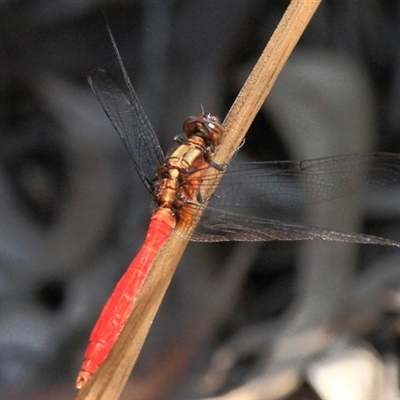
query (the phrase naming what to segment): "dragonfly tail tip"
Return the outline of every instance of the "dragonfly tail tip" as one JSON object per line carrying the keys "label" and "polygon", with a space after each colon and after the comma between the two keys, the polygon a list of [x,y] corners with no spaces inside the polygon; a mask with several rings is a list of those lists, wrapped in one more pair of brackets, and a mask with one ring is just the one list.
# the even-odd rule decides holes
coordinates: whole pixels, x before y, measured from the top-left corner
{"label": "dragonfly tail tip", "polygon": [[78,376],[78,377],[76,381],[76,388],[79,389],[83,388],[89,379],[91,375],[92,374],[87,371],[81,371]]}

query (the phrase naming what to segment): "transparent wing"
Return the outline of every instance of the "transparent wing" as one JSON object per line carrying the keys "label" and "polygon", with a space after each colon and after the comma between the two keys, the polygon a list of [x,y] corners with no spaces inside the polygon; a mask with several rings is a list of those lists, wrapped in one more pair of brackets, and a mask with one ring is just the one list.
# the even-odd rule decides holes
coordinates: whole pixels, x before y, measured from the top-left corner
{"label": "transparent wing", "polygon": [[[367,154],[354,154],[298,161],[238,163],[229,166],[214,195],[210,202],[211,207],[238,206],[255,205],[268,208],[276,207],[288,209],[327,201],[344,196],[361,192],[365,192],[400,181],[400,155],[392,153],[371,153]],[[207,187],[207,180],[202,184]]]}
{"label": "transparent wing", "polygon": [[392,153],[373,153],[369,154],[355,154],[301,161],[246,163],[233,164],[229,167],[214,196],[199,223],[191,240],[208,242],[229,241],[307,240],[321,239],[322,240],[400,246],[400,243],[391,240],[360,234],[354,234],[328,229],[289,223],[278,220],[266,219],[242,215],[215,208],[222,206],[251,206],[278,207],[284,209],[297,208],[303,205],[323,202],[343,196],[363,191],[368,191],[400,181],[400,155]]}
{"label": "transparent wing", "polygon": [[165,158],[156,135],[131,85],[128,85],[130,102],[113,81],[108,77],[104,70],[98,69],[88,73],[88,81],[101,104],[104,110],[125,146],[141,179],[149,191],[152,192],[153,186],[152,182],[156,168],[164,162]]}
{"label": "transparent wing", "polygon": [[192,241],[209,242],[236,241],[260,241],[283,240],[287,241],[302,240],[312,240],[319,239],[327,241],[346,242],[365,244],[376,244],[400,247],[400,243],[392,240],[366,235],[349,233],[323,228],[307,226],[299,224],[292,224],[270,219],[264,219],[232,213],[209,207],[207,208],[194,233],[191,238]]}

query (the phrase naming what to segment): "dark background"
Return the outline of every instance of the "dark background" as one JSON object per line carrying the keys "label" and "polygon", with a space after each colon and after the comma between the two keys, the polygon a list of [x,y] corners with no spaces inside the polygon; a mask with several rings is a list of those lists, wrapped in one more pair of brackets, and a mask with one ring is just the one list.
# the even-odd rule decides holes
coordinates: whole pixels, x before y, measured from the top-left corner
{"label": "dark background", "polygon": [[[91,327],[112,287],[142,243],[150,213],[149,198],[117,136],[84,78],[92,68],[104,67],[122,88],[124,83],[100,12],[105,12],[133,84],[165,150],[169,148],[185,117],[201,113],[201,106],[223,118],[282,15],[288,1],[80,1],[8,1],[1,3],[0,51],[0,398],[70,398]],[[359,246],[325,243],[271,243],[264,244],[190,244],[158,315],[126,393],[127,398],[199,398],[231,392],[243,397],[258,392],[263,399],[292,395],[293,399],[322,397],[326,384],[314,373],[323,369],[318,362],[357,355],[353,370],[358,370],[372,357],[371,376],[394,366],[386,360],[397,359],[399,251],[376,246]],[[400,152],[400,31],[400,4],[395,1],[325,1],[320,7],[251,130],[238,158],[249,160],[301,159],[375,150]],[[394,186],[363,197],[305,211],[304,223],[372,234],[400,240],[399,187]],[[396,390],[396,381],[385,379],[385,390]],[[264,215],[255,206],[249,213]],[[330,378],[340,380],[340,374],[329,373]],[[354,386],[364,384],[354,377]],[[352,385],[341,383],[348,391]]]}

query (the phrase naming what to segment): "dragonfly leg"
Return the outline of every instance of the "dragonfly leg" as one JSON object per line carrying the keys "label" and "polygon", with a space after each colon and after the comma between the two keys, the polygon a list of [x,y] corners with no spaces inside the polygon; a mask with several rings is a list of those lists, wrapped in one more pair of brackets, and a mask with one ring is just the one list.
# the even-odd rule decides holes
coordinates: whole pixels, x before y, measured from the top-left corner
{"label": "dragonfly leg", "polygon": [[224,172],[227,168],[229,164],[230,163],[222,164],[216,163],[216,162],[210,159],[211,160],[208,160],[209,163],[212,167],[221,172]]}
{"label": "dragonfly leg", "polygon": [[[207,160],[212,167],[221,172],[224,172],[227,168],[230,163],[230,160],[228,163],[224,164],[220,164],[210,159],[208,160]],[[233,154],[232,159],[236,156],[237,152],[242,148],[245,143],[245,138],[244,138],[240,145],[236,148],[234,155]]]}
{"label": "dragonfly leg", "polygon": [[201,193],[198,193],[196,197],[197,203],[194,204],[202,205],[209,202],[211,199],[215,197],[219,198],[222,197],[214,194],[211,194],[213,195],[207,197],[203,197]]}
{"label": "dragonfly leg", "polygon": [[209,202],[212,197],[212,196],[205,198],[204,199],[200,193],[199,192],[196,196],[196,200],[190,200],[186,198],[182,199],[181,200],[182,204],[187,205],[193,205],[197,206],[204,205],[202,204]]}

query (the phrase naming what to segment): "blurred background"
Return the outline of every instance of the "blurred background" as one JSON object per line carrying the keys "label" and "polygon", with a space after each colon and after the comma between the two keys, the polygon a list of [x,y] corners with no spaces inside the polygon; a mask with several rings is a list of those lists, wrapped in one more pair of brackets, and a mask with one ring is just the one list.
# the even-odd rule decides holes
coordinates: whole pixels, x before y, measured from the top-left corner
{"label": "blurred background", "polygon": [[[103,67],[121,87],[125,86],[100,12],[104,10],[135,88],[164,149],[168,150],[185,117],[206,110],[223,118],[286,8],[289,1],[88,1],[1,1],[0,38],[0,399],[68,399],[73,396],[75,380],[90,332],[100,310],[116,282],[141,245],[149,219],[150,199],[138,177],[124,148],[84,77],[91,68]],[[399,398],[398,381],[400,286],[400,252],[394,248],[320,242],[190,244],[179,266],[124,395],[128,399],[390,399]],[[312,158],[357,152],[380,151],[400,152],[400,2],[373,0],[359,2],[324,0],[252,127],[238,160],[279,160]],[[400,241],[400,184],[355,197],[342,198],[304,210],[302,223],[376,235]],[[294,216],[287,210],[280,210],[274,217]],[[264,215],[256,206],[244,212]]]}

